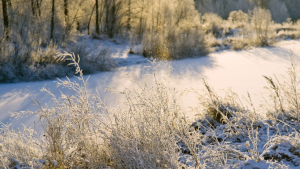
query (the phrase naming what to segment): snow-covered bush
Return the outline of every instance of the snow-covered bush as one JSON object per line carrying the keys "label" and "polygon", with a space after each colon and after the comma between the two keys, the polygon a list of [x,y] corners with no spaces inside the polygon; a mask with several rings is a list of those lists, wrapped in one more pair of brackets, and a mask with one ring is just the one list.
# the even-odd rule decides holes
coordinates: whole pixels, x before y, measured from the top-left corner
{"label": "snow-covered bush", "polygon": [[[73,45],[70,50],[70,52],[74,53],[75,56],[80,56],[80,60],[79,64],[81,69],[82,69],[84,74],[89,74],[101,71],[107,71],[117,67],[117,63],[115,61],[111,56],[111,49],[107,47],[105,48],[100,45],[98,48],[89,48],[86,44],[80,43],[79,44]],[[70,62],[66,62],[67,65]]]}
{"label": "snow-covered bush", "polygon": [[36,103],[41,107],[36,111],[30,111],[15,113],[11,117],[18,118],[24,115],[36,115],[39,119],[38,125],[43,128],[43,137],[40,138],[41,142],[42,155],[36,156],[37,159],[44,159],[43,166],[47,168],[62,167],[72,168],[73,167],[88,167],[86,168],[100,167],[106,164],[108,159],[105,154],[105,150],[102,146],[102,137],[98,127],[97,129],[95,123],[96,116],[102,113],[102,107],[97,107],[98,102],[95,99],[91,98],[87,92],[87,82],[83,77],[82,71],[79,67],[78,59],[75,55],[64,53],[57,56],[61,60],[66,60],[71,61],[70,64],[76,68],[76,72],[79,83],[75,81],[73,82],[68,79],[64,81],[59,80],[56,85],[67,88],[75,92],[77,95],[70,96],[62,94],[60,98],[56,98],[51,92],[44,88],[42,90],[52,96],[55,103],[54,107],[42,107],[37,101]]}
{"label": "snow-covered bush", "polygon": [[241,50],[246,49],[250,47],[251,47],[251,40],[250,42],[249,38],[242,36],[237,36],[233,38],[232,41],[232,48],[230,49],[237,50]]}
{"label": "snow-covered bush", "polygon": [[141,83],[132,78],[133,81],[138,87],[134,89],[127,89],[120,91],[111,90],[125,96],[124,103],[125,107],[121,107],[107,115],[108,119],[101,122],[107,126],[108,130],[103,130],[105,138],[106,145],[109,145],[113,168],[177,168],[181,165],[179,161],[180,147],[176,144],[180,141],[181,133],[187,134],[184,130],[186,124],[184,116],[179,104],[177,102],[177,94],[168,78],[169,77],[161,77],[156,71],[156,65],[153,63],[152,67],[154,71],[150,76],[145,77],[145,82]]}
{"label": "snow-covered bush", "polygon": [[247,24],[249,21],[248,15],[242,11],[240,10],[238,11],[234,11],[230,12],[228,19],[230,21],[232,21],[232,24],[237,27],[239,28],[243,28],[245,24]]}
{"label": "snow-covered bush", "polygon": [[10,82],[27,81],[31,81],[49,79],[55,77],[59,77],[72,74],[69,74],[71,69],[63,67],[62,63],[57,61],[54,57],[59,50],[57,45],[51,42],[44,47],[33,37],[32,39],[23,40],[20,38],[14,43],[5,40],[1,41],[0,60],[0,82]]}
{"label": "snow-covered bush", "polygon": [[[61,49],[56,43],[52,42],[45,45],[40,42],[39,38],[34,36],[27,39],[23,39],[17,36],[15,42],[13,42],[3,39],[0,42],[0,83],[7,83],[25,81],[33,81],[51,79],[57,77],[72,76],[74,69],[66,66],[69,63],[65,63],[56,59],[56,55]],[[73,48],[74,52],[83,56],[80,63],[86,74],[110,70],[117,66],[113,59],[111,57],[111,51],[107,48],[103,48],[95,49],[94,51],[88,50],[85,45],[79,46],[78,44],[77,48]]]}
{"label": "snow-covered bush", "polygon": [[[196,10],[194,6],[194,2],[191,0],[185,1],[171,0],[169,4],[167,1],[159,2],[161,5],[162,11],[159,11],[156,25],[152,25],[152,28],[148,23],[148,29],[144,30],[142,37],[143,50],[142,52],[145,57],[152,57],[160,59],[179,59],[183,58],[196,56],[203,55],[207,54],[207,49],[205,40],[201,29],[200,18],[200,14]],[[146,27],[148,22],[145,22],[145,29]],[[154,18],[152,18],[153,23],[154,22]]]}
{"label": "snow-covered bush", "polygon": [[271,28],[272,23],[273,25],[270,11],[266,9],[256,7],[253,11],[250,11],[249,15],[251,19],[251,29],[253,29],[254,30],[255,38],[253,42],[255,46],[269,46],[273,43],[271,36],[276,31]]}
{"label": "snow-covered bush", "polygon": [[32,165],[41,167],[42,165],[40,159],[42,156],[42,146],[41,142],[37,139],[37,134],[34,129],[26,128],[26,126],[25,125],[23,131],[18,131],[20,130],[15,131],[10,128],[13,126],[2,124],[1,123],[0,130],[0,167],[3,168],[15,168],[13,167],[20,166],[29,167]]}
{"label": "snow-covered bush", "polygon": [[145,35],[143,39],[143,51],[142,53],[144,57],[153,57],[158,59],[167,60],[181,59],[183,58],[206,55],[208,52],[207,46],[203,35],[201,31],[195,28],[179,29],[174,28],[173,30],[169,30],[167,34],[153,34]]}
{"label": "snow-covered bush", "polygon": [[276,41],[276,33],[274,24],[271,18],[271,15],[269,10],[257,7],[250,11],[249,12],[247,17],[246,17],[243,12],[231,12],[231,17],[227,18],[233,21],[237,19],[235,26],[238,26],[239,28],[238,32],[234,35],[234,38],[232,38],[232,48],[233,50],[237,50],[246,49],[252,46],[269,46],[273,45]]}
{"label": "snow-covered bush", "polygon": [[222,35],[223,27],[222,28],[223,20],[220,16],[216,15],[218,14],[210,13],[205,13],[202,17],[202,28],[203,30],[206,34],[211,33],[216,37],[218,37]]}

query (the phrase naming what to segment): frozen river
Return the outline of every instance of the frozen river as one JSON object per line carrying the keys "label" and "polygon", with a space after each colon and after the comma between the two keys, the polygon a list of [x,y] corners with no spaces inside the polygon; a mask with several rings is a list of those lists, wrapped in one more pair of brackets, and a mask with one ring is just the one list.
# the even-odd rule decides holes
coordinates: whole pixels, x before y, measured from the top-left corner
{"label": "frozen river", "polygon": [[[214,88],[217,93],[225,93],[220,89],[227,89],[231,87],[233,91],[240,95],[247,95],[247,90],[251,95],[255,106],[259,106],[261,101],[260,92],[266,91],[262,88],[268,85],[262,75],[271,76],[275,75],[285,74],[286,68],[289,64],[289,56],[293,54],[300,58],[300,41],[284,41],[274,47],[262,48],[256,48],[248,50],[238,51],[225,51],[212,53],[204,57],[187,59],[176,61],[164,62],[159,70],[164,73],[167,69],[167,65],[171,65],[173,69],[171,73],[173,81],[176,83],[177,90],[182,91],[187,88],[199,89],[203,88],[202,81],[204,77],[208,83]],[[32,105],[32,100],[38,99],[40,103],[49,105],[53,104],[50,96],[39,91],[44,86],[58,96],[60,96],[60,90],[70,95],[73,93],[61,88],[56,88],[56,84],[52,80],[48,81],[10,84],[0,84],[0,121],[4,123],[13,123],[14,126],[21,126],[21,122],[27,125],[31,125],[36,117],[27,118],[11,122],[9,116],[9,112],[15,112],[29,110],[35,111],[37,107]],[[146,60],[140,56],[134,55],[127,55],[129,48],[121,45],[116,45],[115,56],[118,60],[126,63],[115,71],[98,73],[90,76],[88,90],[91,94],[95,94],[95,91],[98,91],[103,99],[105,99],[107,104],[114,106],[118,97],[108,92],[103,92],[108,86],[120,89],[126,87],[131,87],[132,83],[126,74],[131,74],[138,79],[142,79],[143,75],[150,72],[150,68],[144,66],[151,65]],[[194,106],[197,102],[196,97],[182,96],[181,100],[185,107]]]}

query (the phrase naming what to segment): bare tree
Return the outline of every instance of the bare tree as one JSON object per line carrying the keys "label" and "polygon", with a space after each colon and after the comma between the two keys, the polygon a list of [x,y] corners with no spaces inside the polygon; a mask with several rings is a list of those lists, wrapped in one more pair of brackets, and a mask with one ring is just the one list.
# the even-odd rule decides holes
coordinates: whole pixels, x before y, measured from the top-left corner
{"label": "bare tree", "polygon": [[127,25],[127,31],[130,31],[131,29],[131,0],[128,0],[128,12]]}
{"label": "bare tree", "polygon": [[55,15],[54,17],[55,13],[55,0],[52,0],[52,4],[51,17],[51,26],[50,37],[51,41],[53,39],[54,27],[54,19]]}
{"label": "bare tree", "polygon": [[90,25],[91,21],[94,11],[96,4],[95,4],[92,10],[92,12],[89,19],[88,26],[87,24],[88,35],[90,35]]}
{"label": "bare tree", "polygon": [[104,6],[106,10],[105,21],[105,30],[109,37],[111,37],[111,38],[115,36],[115,34],[120,28],[121,23],[120,22],[122,17],[125,15],[121,14],[122,0],[105,0],[105,6]]}
{"label": "bare tree", "polygon": [[[31,12],[33,16],[37,16],[40,17],[41,15],[41,6],[42,0],[31,0],[30,2],[31,8]],[[11,0],[8,0],[8,1],[10,5],[8,6],[11,6]]]}
{"label": "bare tree", "polygon": [[9,39],[9,22],[8,18],[7,5],[7,0],[2,0],[3,17],[4,30],[6,35],[6,38]]}
{"label": "bare tree", "polygon": [[140,13],[139,26],[139,31],[140,37],[142,35],[144,31],[143,30],[143,26],[142,28],[143,22],[143,15],[145,3],[145,0],[142,0],[142,4]]}
{"label": "bare tree", "polygon": [[38,16],[41,17],[41,6],[42,0],[36,0],[38,12]]}
{"label": "bare tree", "polygon": [[96,33],[99,34],[100,34],[99,25],[99,5],[98,0],[96,0],[95,9],[96,7]]}
{"label": "bare tree", "polygon": [[33,16],[36,16],[36,7],[35,4],[36,6],[35,0],[31,0],[31,11]]}
{"label": "bare tree", "polygon": [[64,12],[66,27],[66,31],[69,32],[71,28],[70,26],[69,19],[69,13],[68,0],[64,0]]}

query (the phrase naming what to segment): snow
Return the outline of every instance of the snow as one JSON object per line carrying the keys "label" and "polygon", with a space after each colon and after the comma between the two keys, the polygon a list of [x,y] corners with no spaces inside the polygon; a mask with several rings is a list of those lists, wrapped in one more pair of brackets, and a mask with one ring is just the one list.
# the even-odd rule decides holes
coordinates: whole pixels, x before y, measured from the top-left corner
{"label": "snow", "polygon": [[[209,54],[208,56],[196,58],[192,58],[175,61],[161,62],[161,68],[158,70],[162,73],[167,72],[167,66],[171,65],[173,69],[171,75],[176,83],[177,90],[182,91],[188,88],[202,89],[202,78],[205,78],[208,83],[220,94],[224,94],[223,89],[228,89],[230,86],[237,94],[246,96],[248,91],[251,95],[255,106],[258,107],[262,99],[259,93],[264,91],[263,88],[267,84],[261,75],[271,76],[274,74],[284,74],[287,66],[289,65],[289,58],[292,50],[295,56],[300,56],[300,41],[292,40],[279,43],[276,47],[256,48],[240,51],[223,51]],[[114,59],[116,59],[120,66],[117,70],[90,75],[88,87],[89,94],[95,94],[97,90],[108,105],[115,106],[118,99],[116,95],[103,91],[108,87],[113,87],[120,89],[127,87],[133,87],[128,74],[132,75],[138,79],[142,79],[143,75],[151,73],[150,64],[147,59],[140,55],[128,54],[130,46],[117,44],[108,41],[103,43],[98,40],[84,39],[83,43],[88,43],[91,47],[102,44],[104,47],[109,46],[112,50]],[[14,121],[10,121],[9,112],[14,112],[30,110],[34,111],[38,107],[32,105],[32,100],[37,99],[42,105],[46,104],[50,107],[53,102],[50,96],[39,91],[44,86],[51,91],[58,97],[61,91],[70,95],[73,93],[61,88],[57,89],[54,80],[47,81],[8,84],[0,84],[0,121],[4,123],[12,123],[16,127],[22,127],[21,123],[29,126],[33,124],[35,117],[26,118]],[[197,99],[185,94],[180,98],[186,108],[196,105]],[[133,50],[138,50],[141,46],[135,46]],[[192,118],[195,115],[189,114]]]}

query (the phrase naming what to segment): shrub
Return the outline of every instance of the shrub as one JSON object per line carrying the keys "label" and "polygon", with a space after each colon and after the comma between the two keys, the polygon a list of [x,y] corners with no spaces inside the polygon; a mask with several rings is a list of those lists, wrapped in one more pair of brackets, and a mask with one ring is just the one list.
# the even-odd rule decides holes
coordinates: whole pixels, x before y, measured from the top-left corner
{"label": "shrub", "polygon": [[222,25],[224,21],[223,20],[221,17],[216,14],[212,13],[205,13],[202,17],[202,22],[203,24],[202,28],[203,30],[206,34],[211,33],[216,37],[220,37],[222,34],[223,29],[221,25]]}
{"label": "shrub", "polygon": [[42,165],[39,160],[42,156],[41,142],[37,139],[36,140],[37,134],[34,129],[32,129],[24,127],[23,131],[18,130],[16,131],[12,130],[10,125],[1,124],[0,129],[0,167],[3,168],[13,168],[17,166],[30,167],[29,164],[33,165],[34,166],[41,167]]}
{"label": "shrub", "polygon": [[110,148],[111,157],[113,164],[113,168],[177,168],[181,165],[178,160],[180,152],[177,143],[180,139],[180,134],[183,131],[177,130],[185,125],[185,123],[181,109],[176,100],[176,91],[171,87],[170,82],[167,77],[164,79],[159,76],[155,70],[156,65],[152,65],[154,72],[151,76],[145,79],[145,83],[140,83],[133,79],[133,82],[139,87],[132,89],[126,89],[122,91],[118,91],[112,90],[125,96],[125,100],[124,107],[121,107],[115,111],[109,113],[107,117],[109,120],[105,120],[100,123],[105,123],[105,126],[109,126],[109,130],[103,131],[105,134],[105,139]]}
{"label": "shrub", "polygon": [[[101,71],[108,71],[113,69],[117,67],[117,63],[115,61],[111,56],[111,49],[107,47],[105,48],[100,45],[98,48],[93,48],[89,49],[87,45],[82,43],[73,46],[70,50],[70,52],[74,53],[75,56],[80,56],[80,60],[79,64],[81,69],[82,69],[84,74],[89,74]],[[65,63],[66,65],[72,62],[71,60],[71,62],[67,62]]]}
{"label": "shrub", "polygon": [[[28,39],[23,39],[17,36],[15,42],[8,41],[4,39],[0,42],[0,83],[7,83],[25,81],[32,81],[52,79],[56,77],[72,76],[74,69],[66,66],[69,63],[65,63],[56,59],[56,54],[61,50],[57,44],[53,42],[51,42],[45,45],[40,41],[33,36]],[[100,48],[96,50],[96,52],[89,51],[85,45],[77,45],[72,49],[75,53],[83,56],[80,64],[84,70],[84,73],[88,74],[97,72],[110,70],[117,66],[115,62],[111,57],[110,49],[106,48]]]}
{"label": "shrub", "polygon": [[54,77],[60,77],[66,75],[71,75],[67,73],[70,72],[68,68],[64,68],[61,63],[56,61],[55,56],[59,50],[57,45],[51,42],[45,47],[42,47],[40,43],[34,39],[29,39],[25,41],[20,38],[14,43],[4,40],[1,42],[0,59],[0,82],[8,82],[29,81],[42,80],[46,79],[50,79]]}
{"label": "shrub", "polygon": [[[232,48],[233,50],[237,50],[246,49],[252,46],[262,47],[266,46],[270,46],[274,44],[276,41],[276,33],[274,24],[271,18],[271,15],[269,10],[257,7],[250,11],[249,12],[247,18],[241,11],[239,12],[232,12],[231,15],[232,18],[238,18],[232,20],[242,20],[247,21],[242,24],[242,28],[238,32],[233,39],[232,44]],[[242,16],[242,19],[238,17],[238,16]]]}
{"label": "shrub", "polygon": [[101,113],[101,109],[96,107],[96,103],[95,100],[90,98],[87,92],[87,81],[84,80],[82,71],[79,67],[77,60],[80,60],[73,54],[60,54],[58,56],[59,60],[66,60],[71,61],[70,65],[74,65],[76,69],[75,74],[79,74],[78,79],[81,84],[73,82],[68,79],[64,81],[60,80],[57,83],[58,86],[62,86],[74,91],[77,95],[69,96],[62,94],[60,99],[56,98],[51,92],[44,88],[41,90],[46,92],[52,96],[55,103],[54,107],[42,107],[38,102],[34,102],[40,106],[38,110],[33,112],[32,111],[22,112],[12,114],[12,117],[18,118],[24,115],[36,115],[39,119],[39,124],[43,130],[43,135],[41,147],[42,149],[42,155],[37,156],[36,158],[44,160],[43,166],[47,168],[57,168],[68,167],[66,168],[79,167],[87,168],[100,167],[108,162],[103,147],[100,145],[102,140],[99,131],[93,123],[97,113]]}
{"label": "shrub", "polygon": [[232,49],[235,50],[241,50],[248,49],[251,45],[251,38],[243,37],[244,36],[238,37],[237,36],[233,38],[232,43]]}
{"label": "shrub", "polygon": [[271,36],[274,31],[271,28],[272,21],[270,11],[268,10],[256,7],[253,11],[250,11],[249,15],[251,19],[251,29],[253,29],[255,34],[255,40],[253,41],[254,45],[259,46],[268,46],[272,45],[273,41],[271,40]]}
{"label": "shrub", "polygon": [[208,52],[207,46],[201,31],[196,29],[192,28],[187,30],[180,29],[170,30],[166,35],[160,34],[151,34],[143,36],[143,51],[142,53],[144,57],[150,57],[157,58],[163,60],[173,60],[185,58],[190,57],[206,55]]}
{"label": "shrub", "polygon": [[240,10],[238,11],[234,11],[230,12],[228,19],[228,20],[232,22],[232,24],[233,24],[239,28],[245,27],[243,26],[249,22],[249,18],[247,14]]}
{"label": "shrub", "polygon": [[161,35],[157,34],[158,35],[152,35],[144,36],[143,41],[143,51],[142,53],[144,57],[150,57],[157,58],[161,60],[171,60],[171,53],[169,48],[168,47],[168,43],[166,39]]}

